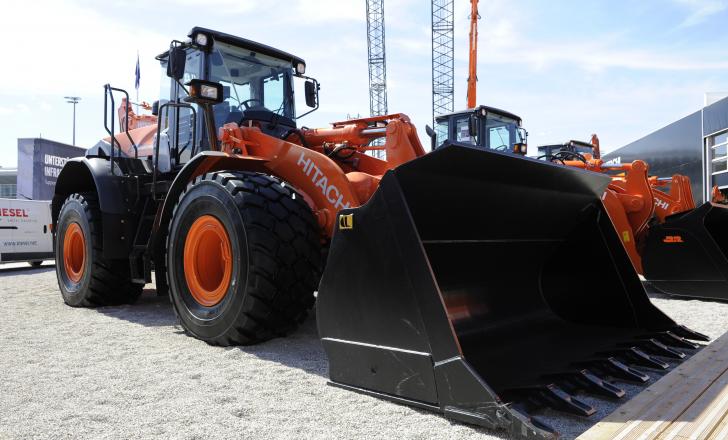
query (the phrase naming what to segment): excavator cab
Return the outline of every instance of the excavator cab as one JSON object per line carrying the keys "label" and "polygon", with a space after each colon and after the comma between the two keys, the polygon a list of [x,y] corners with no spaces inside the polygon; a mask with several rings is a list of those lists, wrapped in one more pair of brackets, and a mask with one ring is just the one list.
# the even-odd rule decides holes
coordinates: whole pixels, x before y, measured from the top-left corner
{"label": "excavator cab", "polygon": [[442,147],[448,140],[503,152],[509,152],[521,155],[527,155],[527,132],[522,126],[522,121],[520,117],[506,111],[482,105],[476,108],[436,117],[436,125],[433,136],[433,150]]}

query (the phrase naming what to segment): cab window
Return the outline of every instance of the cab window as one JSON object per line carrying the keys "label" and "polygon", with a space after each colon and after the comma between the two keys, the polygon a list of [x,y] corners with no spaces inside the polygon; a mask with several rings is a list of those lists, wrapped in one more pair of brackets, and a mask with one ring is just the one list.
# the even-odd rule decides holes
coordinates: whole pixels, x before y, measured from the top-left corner
{"label": "cab window", "polygon": [[436,138],[435,143],[435,148],[438,148],[445,144],[449,137],[449,124],[447,119],[441,120],[436,122],[435,129],[435,134]]}
{"label": "cab window", "polygon": [[460,116],[455,119],[455,133],[456,141],[466,143],[473,144],[477,143],[475,137],[470,135],[469,124],[470,115],[466,115],[464,116]]}
{"label": "cab window", "polygon": [[510,133],[507,127],[500,125],[502,126],[492,127],[488,128],[489,142],[490,148],[501,151],[506,151],[510,150],[511,141],[510,140]]}
{"label": "cab window", "polygon": [[[174,154],[177,163],[185,163],[190,159],[195,141],[192,137],[193,129],[196,122],[192,112],[189,108],[180,108],[178,109],[172,109],[171,113],[174,117],[170,136],[172,141],[172,145],[176,145],[176,150]],[[183,78],[180,83],[184,84],[193,79],[199,78],[202,64],[202,55],[198,50],[189,49],[187,56]],[[173,87],[179,100],[183,102],[187,94],[175,81]],[[199,117],[201,114],[198,108],[195,108]]]}

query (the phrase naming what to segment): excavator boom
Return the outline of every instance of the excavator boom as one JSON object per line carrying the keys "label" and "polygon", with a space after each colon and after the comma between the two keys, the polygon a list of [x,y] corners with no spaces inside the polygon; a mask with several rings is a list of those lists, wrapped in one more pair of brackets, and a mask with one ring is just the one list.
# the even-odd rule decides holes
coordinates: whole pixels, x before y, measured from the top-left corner
{"label": "excavator boom", "polygon": [[477,58],[478,36],[478,21],[479,17],[478,8],[478,0],[471,0],[470,26],[469,39],[469,65],[467,85],[467,109],[475,108],[477,104]]}

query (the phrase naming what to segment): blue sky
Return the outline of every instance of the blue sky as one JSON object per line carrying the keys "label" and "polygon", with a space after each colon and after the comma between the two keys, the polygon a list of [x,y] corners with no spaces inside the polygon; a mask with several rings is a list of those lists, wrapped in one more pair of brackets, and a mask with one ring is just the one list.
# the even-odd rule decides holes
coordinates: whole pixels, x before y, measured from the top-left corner
{"label": "blue sky", "polygon": [[[278,47],[307,59],[308,73],[321,81],[321,109],[300,121],[311,128],[368,112],[366,29],[363,0],[244,0],[74,1],[42,0],[11,3],[5,6],[6,61],[0,71],[0,166],[15,166],[17,138],[37,136],[70,143],[72,113],[62,96],[81,95],[77,118],[77,144],[89,147],[104,135],[102,123],[104,82],[132,90],[137,49],[141,59],[141,100],[154,101],[158,94],[160,73],[153,56],[163,51],[172,39],[180,39],[195,25],[213,28]],[[592,132],[598,133],[606,150],[619,147],[700,108],[705,92],[728,92],[728,0],[594,1],[481,0],[478,101],[520,114],[528,130],[530,146],[576,138],[587,140]],[[430,7],[427,0],[387,0],[385,7],[390,112],[402,112],[411,115],[422,138],[431,113]],[[456,108],[464,107],[467,63],[467,36],[468,0],[456,0]]]}

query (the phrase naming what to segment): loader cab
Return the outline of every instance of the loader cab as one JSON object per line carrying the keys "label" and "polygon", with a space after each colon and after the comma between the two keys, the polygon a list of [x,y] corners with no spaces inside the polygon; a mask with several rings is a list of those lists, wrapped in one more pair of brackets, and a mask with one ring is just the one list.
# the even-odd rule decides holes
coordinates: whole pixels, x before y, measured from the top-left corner
{"label": "loader cab", "polygon": [[[318,108],[318,83],[314,79],[304,76],[306,66],[303,59],[271,47],[245,39],[203,28],[195,27],[189,33],[190,40],[182,43],[176,41],[173,46],[184,50],[185,56],[181,78],[176,80],[169,69],[173,48],[158,56],[162,73],[162,88],[157,109],[165,102],[184,102],[188,92],[185,86],[190,80],[197,79],[219,83],[222,87],[222,100],[212,107],[215,130],[227,123],[245,124],[259,127],[265,133],[279,138],[296,129],[296,120]],[[204,112],[197,104],[193,104],[194,109],[169,107],[159,116],[168,143],[172,166],[185,163],[197,152],[211,149],[204,118]]]}
{"label": "loader cab", "polygon": [[522,127],[522,119],[516,115],[496,108],[485,106],[479,106],[477,108],[436,117],[434,134],[435,138],[434,149],[441,147],[447,140],[469,144],[483,148],[523,155],[527,154],[527,132]]}

